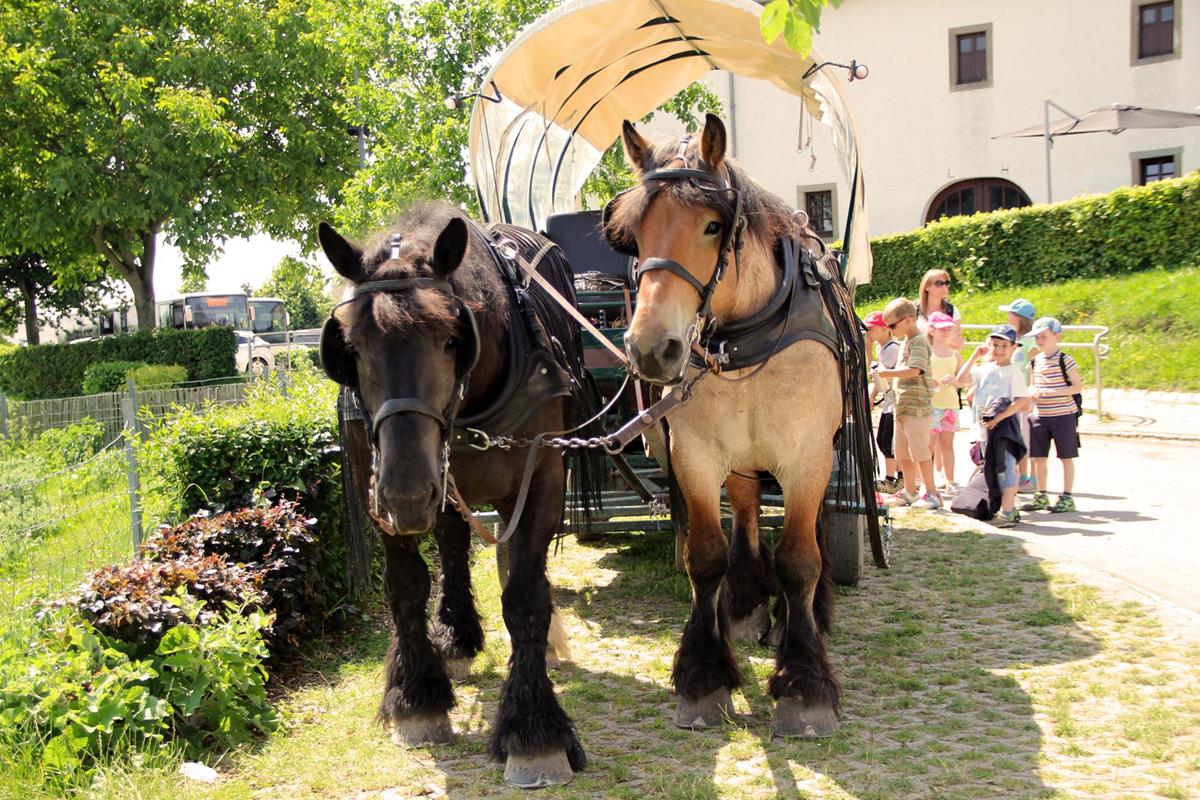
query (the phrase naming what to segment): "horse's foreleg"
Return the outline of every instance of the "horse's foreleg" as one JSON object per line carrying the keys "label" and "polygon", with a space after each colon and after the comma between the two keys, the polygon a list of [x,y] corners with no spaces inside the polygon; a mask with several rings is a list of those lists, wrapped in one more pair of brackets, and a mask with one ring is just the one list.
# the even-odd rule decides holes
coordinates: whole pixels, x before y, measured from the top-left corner
{"label": "horse's foreleg", "polygon": [[817,527],[824,489],[823,482],[809,478],[799,486],[785,486],[785,517],[783,534],[776,548],[774,560],[781,588],[781,639],[777,651],[777,667],[769,682],[770,693],[776,700],[775,731],[777,735],[811,737],[832,735],[839,728],[836,714],[842,690],[829,662],[814,608],[818,593],[828,593],[821,601],[826,612],[831,613],[831,576],[823,570]]}
{"label": "horse's foreleg", "polygon": [[731,634],[735,641],[765,642],[770,624],[768,604],[778,590],[774,572],[759,542],[759,511],[761,500],[761,482],[756,478],[747,478],[732,474],[726,480],[726,488],[733,519],[728,568],[725,580],[730,616],[732,621]]}
{"label": "horse's foreleg", "polygon": [[[494,759],[506,761],[505,778],[509,784],[525,788],[565,783],[586,765],[586,757],[570,720],[557,701],[547,670],[546,657],[552,606],[550,586],[546,573],[547,548],[562,515],[563,481],[561,462],[548,457],[533,479],[523,516],[511,543],[509,576],[502,593],[503,617],[511,639],[512,654],[489,750]],[[502,514],[507,517],[511,510],[501,507]]]}
{"label": "horse's foreleg", "polygon": [[400,742],[412,745],[428,742],[448,742],[452,735],[448,712],[455,702],[452,687],[440,655],[434,648],[427,632],[426,609],[430,591],[429,568],[418,552],[418,537],[382,535],[385,559],[385,588],[395,628],[385,665],[386,679],[384,696],[379,711],[379,719],[392,724],[395,738]]}
{"label": "horse's foreleg", "polygon": [[455,680],[464,680],[469,674],[471,663],[484,646],[484,634],[475,605],[471,585],[469,555],[471,531],[466,521],[455,511],[440,514],[434,531],[443,571],[440,580],[440,600],[431,632],[435,647],[445,659],[449,675]]}
{"label": "horse's foreleg", "polygon": [[730,645],[728,612],[721,600],[721,589],[728,565],[729,548],[720,525],[720,476],[707,476],[701,473],[690,475],[680,474],[680,486],[686,501],[689,523],[685,562],[692,588],[692,607],[674,663],[672,679],[679,701],[674,722],[680,727],[705,727],[719,725],[731,712],[731,690],[741,684],[741,676]]}

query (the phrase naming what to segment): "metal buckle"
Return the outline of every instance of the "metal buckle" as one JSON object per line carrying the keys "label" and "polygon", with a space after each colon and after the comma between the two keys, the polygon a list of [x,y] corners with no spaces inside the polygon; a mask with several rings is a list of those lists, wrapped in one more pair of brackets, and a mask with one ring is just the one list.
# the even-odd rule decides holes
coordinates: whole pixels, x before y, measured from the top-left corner
{"label": "metal buckle", "polygon": [[495,246],[500,255],[510,262],[515,260],[519,252],[518,246],[512,239],[502,236],[496,240]]}
{"label": "metal buckle", "polygon": [[468,441],[467,445],[472,448],[481,451],[485,451],[496,445],[486,432],[476,429],[466,428],[466,433],[482,440],[482,444],[477,444],[472,441]]}

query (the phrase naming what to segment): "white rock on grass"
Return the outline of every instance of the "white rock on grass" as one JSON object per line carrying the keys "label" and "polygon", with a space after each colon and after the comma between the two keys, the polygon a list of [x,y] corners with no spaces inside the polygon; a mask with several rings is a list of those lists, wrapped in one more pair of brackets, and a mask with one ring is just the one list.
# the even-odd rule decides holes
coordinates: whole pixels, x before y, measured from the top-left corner
{"label": "white rock on grass", "polygon": [[217,781],[218,773],[210,767],[200,762],[184,762],[179,769],[179,773],[185,778],[196,781],[206,783],[213,783]]}

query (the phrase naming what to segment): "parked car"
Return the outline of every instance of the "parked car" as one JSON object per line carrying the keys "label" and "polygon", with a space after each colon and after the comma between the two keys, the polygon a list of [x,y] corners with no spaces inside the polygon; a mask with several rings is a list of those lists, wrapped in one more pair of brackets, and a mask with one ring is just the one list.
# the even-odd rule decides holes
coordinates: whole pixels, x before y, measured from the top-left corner
{"label": "parked car", "polygon": [[235,359],[238,370],[258,377],[275,368],[275,360],[274,353],[270,344],[260,337],[248,331],[235,331],[237,346],[235,353]]}

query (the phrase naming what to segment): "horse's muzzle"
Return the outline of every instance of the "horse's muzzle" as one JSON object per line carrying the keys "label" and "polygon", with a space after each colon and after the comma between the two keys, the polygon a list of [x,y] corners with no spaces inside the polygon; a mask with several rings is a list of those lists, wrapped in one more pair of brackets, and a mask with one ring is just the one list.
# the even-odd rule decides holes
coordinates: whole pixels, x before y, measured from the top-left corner
{"label": "horse's muzzle", "polygon": [[639,378],[660,385],[673,385],[682,379],[688,361],[689,351],[683,338],[678,336],[668,335],[645,342],[640,338],[627,331],[624,338],[626,351],[635,367]]}
{"label": "horse's muzzle", "polygon": [[379,504],[379,511],[384,513],[392,529],[390,533],[401,535],[410,535],[423,534],[433,529],[438,511],[439,490],[436,485],[429,483],[425,487],[413,490],[409,487],[377,487]]}

